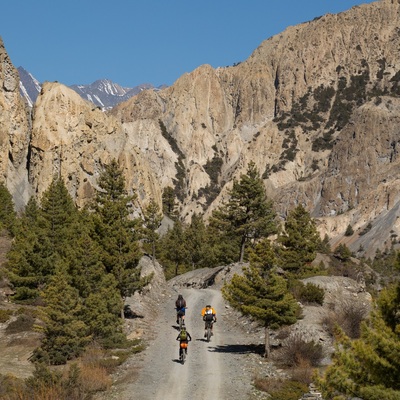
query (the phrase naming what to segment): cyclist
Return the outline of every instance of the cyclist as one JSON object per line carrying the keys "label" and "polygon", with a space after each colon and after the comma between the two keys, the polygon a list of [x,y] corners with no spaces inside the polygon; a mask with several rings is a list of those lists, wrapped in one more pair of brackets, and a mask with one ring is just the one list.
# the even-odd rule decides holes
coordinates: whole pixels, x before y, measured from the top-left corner
{"label": "cyclist", "polygon": [[184,323],[185,316],[186,302],[186,301],[180,293],[175,303],[177,314],[176,319],[176,323],[179,324],[179,317],[182,316],[183,322]]}
{"label": "cyclist", "polygon": [[186,355],[188,354],[188,342],[192,340],[190,333],[187,331],[185,326],[182,326],[182,328],[176,339],[177,340],[180,342],[179,349],[179,359],[181,359],[182,352],[185,351]]}
{"label": "cyclist", "polygon": [[[202,318],[203,316],[203,321],[205,321],[205,329],[207,332],[207,325],[210,324],[211,331],[211,335],[213,335],[213,323],[218,321],[217,320],[215,308],[214,310],[211,306],[212,305],[205,305],[207,306],[203,308],[201,312]],[[206,337],[206,333],[205,331],[204,337]]]}

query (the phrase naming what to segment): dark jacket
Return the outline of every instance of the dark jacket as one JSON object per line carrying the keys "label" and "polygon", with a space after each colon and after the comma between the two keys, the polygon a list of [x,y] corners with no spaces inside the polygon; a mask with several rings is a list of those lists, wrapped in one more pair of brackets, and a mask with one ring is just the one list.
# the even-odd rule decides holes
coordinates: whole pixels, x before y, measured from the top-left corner
{"label": "dark jacket", "polygon": [[[177,299],[175,303],[177,309],[186,308],[186,303],[185,299],[181,298],[183,299]],[[183,306],[179,305],[180,300],[184,301],[183,302]]]}

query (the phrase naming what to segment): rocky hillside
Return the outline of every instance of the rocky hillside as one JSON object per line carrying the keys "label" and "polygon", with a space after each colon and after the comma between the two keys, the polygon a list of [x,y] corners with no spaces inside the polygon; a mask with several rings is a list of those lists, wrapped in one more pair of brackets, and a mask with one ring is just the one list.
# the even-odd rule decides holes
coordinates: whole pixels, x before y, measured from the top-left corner
{"label": "rocky hillside", "polygon": [[[0,173],[13,194],[17,207],[22,208],[31,194],[41,196],[55,173],[61,174],[78,205],[82,205],[91,197],[101,166],[115,156],[124,168],[129,190],[139,191],[139,206],[154,198],[160,202],[163,188],[173,186],[180,203],[182,215],[188,219],[195,212],[208,215],[223,199],[233,179],[245,170],[250,159],[255,161],[263,177],[268,194],[274,201],[280,215],[284,217],[290,207],[302,202],[318,221],[321,235],[329,234],[333,245],[345,240],[349,247],[361,255],[372,256],[376,250],[397,243],[400,190],[398,183],[398,120],[400,116],[399,2],[392,0],[382,0],[335,15],[329,14],[286,30],[264,41],[247,60],[235,66],[217,69],[204,65],[178,79],[174,85],[160,91],[143,91],[105,114],[59,83],[45,83],[32,113],[28,115],[19,97],[17,74],[2,44],[0,48]],[[344,237],[348,224],[355,230],[354,236]]]}

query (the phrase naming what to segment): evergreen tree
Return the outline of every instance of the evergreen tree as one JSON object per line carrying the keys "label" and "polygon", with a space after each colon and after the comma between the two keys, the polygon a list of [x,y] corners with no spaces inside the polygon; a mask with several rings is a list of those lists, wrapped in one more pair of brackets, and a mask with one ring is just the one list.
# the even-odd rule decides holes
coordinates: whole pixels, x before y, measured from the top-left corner
{"label": "evergreen tree", "polygon": [[266,237],[277,232],[277,226],[275,220],[276,215],[273,209],[272,202],[267,200],[264,186],[254,162],[250,162],[246,174],[242,175],[239,181],[234,180],[232,188],[229,193],[230,197],[228,201],[214,211],[210,220],[210,225],[219,231],[221,235],[228,239],[235,238],[239,241],[238,259],[241,263],[244,259],[245,251],[246,246],[250,240],[255,240]]}
{"label": "evergreen tree", "polygon": [[48,189],[44,192],[40,207],[33,198],[29,201],[24,214],[15,226],[15,239],[11,250],[8,256],[8,270],[10,281],[16,288],[16,294],[15,299],[21,300],[34,299],[39,295],[38,288],[46,284],[49,278],[55,271],[55,265],[65,259],[69,258],[72,239],[75,235],[75,229],[78,219],[78,212],[62,180],[54,178]]}
{"label": "evergreen tree", "polygon": [[45,302],[45,306],[41,308],[40,317],[44,324],[40,329],[44,335],[41,346],[34,351],[32,360],[56,365],[65,363],[81,354],[91,338],[87,327],[81,319],[82,307],[79,296],[78,291],[70,286],[67,275],[62,271],[63,267],[59,264],[57,273],[53,275],[42,294],[42,296]]}
{"label": "evergreen tree", "polygon": [[78,217],[78,211],[72,200],[62,179],[55,177],[48,188],[44,193],[40,203],[41,213],[45,223],[46,234],[48,238],[50,247],[49,252],[58,254],[62,256],[66,249],[65,245],[68,244],[75,235],[75,231],[73,228]]}
{"label": "evergreen tree", "polygon": [[126,338],[123,332],[123,319],[120,318],[120,312],[123,307],[123,303],[119,293],[117,282],[112,274],[106,274],[101,277],[97,285],[96,289],[91,292],[84,300],[84,306],[82,314],[82,318],[88,327],[90,333],[95,340],[99,340],[104,347],[118,347],[123,344]]}
{"label": "evergreen tree", "polygon": [[138,236],[140,221],[137,219],[131,219],[129,213],[129,209],[136,196],[128,196],[125,187],[125,181],[122,171],[115,160],[112,161],[101,174],[98,182],[99,188],[94,206],[95,237],[103,251],[102,260],[106,268],[106,271],[113,274],[118,284],[118,288],[123,299],[131,295],[137,290],[141,289],[148,280],[141,279],[138,264],[141,254],[138,243]]}
{"label": "evergreen tree", "polygon": [[160,241],[158,249],[158,258],[165,269],[165,274],[167,279],[177,276],[180,273],[186,272],[189,258],[189,249],[187,244],[184,226],[180,221],[176,221],[173,226]]}
{"label": "evergreen tree", "polygon": [[351,259],[352,254],[349,248],[344,244],[339,244],[339,246],[335,249],[334,254],[334,255],[342,261],[345,262]]}
{"label": "evergreen tree", "polygon": [[[274,272],[274,254],[268,241],[266,239],[257,245],[251,257],[250,265],[243,268],[243,276],[235,274],[230,283],[225,283],[222,290],[224,298],[235,308],[244,314],[249,315],[259,320],[264,324],[265,330],[265,357],[269,357],[270,352],[269,335],[269,330],[277,328],[284,325],[290,325],[296,322],[296,316],[298,308],[297,302],[294,298],[288,291],[286,281]],[[265,257],[264,261],[260,261]]]}
{"label": "evergreen tree", "polygon": [[16,220],[15,229],[15,236],[10,250],[7,255],[8,261],[6,265],[7,273],[10,283],[14,286],[16,294],[14,296],[14,300],[31,300],[37,298],[39,295],[38,287],[44,283],[46,278],[41,269],[39,236],[37,230],[37,223],[39,216],[39,209],[35,200],[32,197],[28,202],[24,213],[20,218]]}
{"label": "evergreen tree", "polygon": [[83,211],[80,214],[82,223],[76,227],[76,236],[72,243],[70,255],[66,261],[68,273],[68,278],[71,285],[78,290],[82,303],[82,319],[88,327],[90,333],[95,340],[99,340],[103,344],[110,346],[113,342],[116,346],[121,341],[122,323],[123,321],[120,316],[123,306],[117,283],[114,276],[110,273],[107,273],[102,261],[102,253],[99,245],[90,237],[94,228],[90,215]]}
{"label": "evergreen tree", "polygon": [[310,264],[316,257],[316,253],[321,244],[321,240],[314,221],[301,204],[289,213],[284,225],[284,230],[278,238],[278,242],[282,245],[279,251],[280,264],[282,268],[297,276],[305,275],[310,268]]}
{"label": "evergreen tree", "polygon": [[347,236],[352,236],[354,234],[354,230],[350,224],[349,223],[347,227],[344,235]]}
{"label": "evergreen tree", "polygon": [[14,205],[12,197],[6,186],[2,183],[0,183],[0,232],[3,227],[12,233],[12,229],[15,223],[16,215],[14,208]]}
{"label": "evergreen tree", "polygon": [[172,219],[175,220],[177,219],[177,205],[175,193],[174,189],[169,186],[164,189],[162,196],[163,212],[163,213]]}
{"label": "evergreen tree", "polygon": [[324,254],[330,254],[331,252],[331,248],[329,242],[329,237],[326,233],[324,237],[324,238],[320,243],[316,251]]}
{"label": "evergreen tree", "polygon": [[155,260],[156,250],[156,244],[159,239],[159,235],[156,230],[161,226],[161,222],[163,217],[157,204],[154,200],[151,200],[144,212],[143,237],[144,235],[145,246],[144,244],[145,249],[149,248],[153,261]]}
{"label": "evergreen tree", "polygon": [[400,283],[393,287],[383,291],[378,300],[378,307],[371,312],[369,319],[362,323],[360,338],[352,341],[338,328],[336,350],[332,359],[332,363],[328,368],[323,376],[319,378],[318,383],[327,398],[344,399],[348,396],[360,397],[366,400],[400,400],[400,319],[399,315],[400,305]]}
{"label": "evergreen tree", "polygon": [[195,213],[192,217],[191,222],[186,231],[186,241],[188,249],[188,254],[190,267],[195,269],[197,268],[212,267],[215,263],[214,255],[210,244],[207,229],[201,216]]}

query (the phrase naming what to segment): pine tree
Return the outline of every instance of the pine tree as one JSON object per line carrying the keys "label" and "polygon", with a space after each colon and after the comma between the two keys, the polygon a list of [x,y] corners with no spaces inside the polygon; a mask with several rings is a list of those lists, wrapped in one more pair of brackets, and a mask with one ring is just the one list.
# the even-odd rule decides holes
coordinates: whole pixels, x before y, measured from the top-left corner
{"label": "pine tree", "polygon": [[99,187],[94,206],[95,238],[102,249],[103,253],[102,260],[106,268],[106,271],[113,274],[118,283],[118,287],[122,300],[133,294],[137,290],[141,289],[147,280],[141,279],[138,264],[141,254],[138,243],[138,235],[140,223],[139,219],[131,219],[129,213],[129,208],[136,196],[128,196],[125,187],[125,181],[122,171],[117,164],[116,160],[112,160],[101,174],[98,181]]}
{"label": "pine tree", "polygon": [[169,186],[166,186],[164,190],[162,195],[163,213],[172,219],[175,220],[177,219],[177,207],[176,196],[173,188]]}
{"label": "pine tree", "polygon": [[229,191],[230,199],[215,211],[214,211],[210,220],[210,225],[216,229],[229,240],[232,237],[237,238],[239,242],[238,261],[242,262],[244,258],[246,246],[250,240],[255,240],[266,237],[277,232],[277,226],[275,221],[276,215],[273,209],[272,202],[267,200],[264,186],[254,162],[250,162],[246,174],[242,174],[239,181],[234,180],[232,189]]}
{"label": "pine tree", "polygon": [[68,258],[72,240],[75,234],[75,229],[78,219],[78,212],[62,180],[54,178],[48,189],[44,193],[39,207],[33,198],[29,201],[24,214],[15,226],[15,239],[11,250],[8,256],[8,270],[10,281],[16,288],[16,294],[14,298],[18,300],[35,299],[38,295],[38,288],[43,286],[54,273],[56,264]]}
{"label": "pine tree", "polygon": [[344,244],[339,244],[339,246],[335,249],[334,254],[334,255],[342,261],[345,262],[351,259],[352,254],[349,248]]}
{"label": "pine tree", "polygon": [[123,303],[119,293],[117,282],[112,274],[105,274],[100,279],[96,287],[84,300],[84,305],[82,317],[94,339],[99,341],[105,347],[117,347],[125,342],[126,338],[123,332],[123,325],[120,316],[121,309],[123,308]]}
{"label": "pine tree", "polygon": [[0,232],[4,226],[9,232],[11,232],[16,220],[16,213],[14,209],[14,205],[12,197],[6,186],[2,183],[0,183]]}
{"label": "pine tree", "polygon": [[62,179],[55,177],[48,188],[43,195],[40,205],[41,211],[41,215],[45,222],[46,233],[49,240],[50,252],[62,255],[65,249],[65,244],[69,243],[71,239],[75,234],[75,230],[71,229],[75,224],[78,217],[78,211],[72,200]]}
{"label": "pine tree", "polygon": [[192,268],[201,268],[214,266],[215,262],[214,255],[210,243],[206,226],[201,216],[195,213],[192,217],[190,225],[186,228],[186,241],[188,249],[188,254],[190,266]]}
{"label": "pine tree", "polygon": [[161,226],[162,219],[163,217],[157,204],[154,200],[151,200],[149,204],[146,208],[144,212],[143,234],[145,243],[145,250],[148,246],[154,262],[156,250],[156,244],[159,239],[159,235],[156,230]]}
{"label": "pine tree", "polygon": [[310,268],[310,264],[316,257],[316,253],[321,244],[321,240],[314,221],[301,204],[289,213],[284,225],[284,230],[278,238],[278,242],[282,245],[279,252],[280,263],[282,268],[297,276],[305,275]]}
{"label": "pine tree", "polygon": [[173,227],[164,236],[160,242],[158,248],[158,258],[163,266],[164,264],[167,279],[177,275],[186,271],[188,265],[189,255],[189,251],[186,238],[185,229],[183,225],[180,221],[175,221]]}
{"label": "pine tree", "polygon": [[395,287],[383,292],[378,301],[378,307],[371,312],[369,319],[362,324],[360,338],[352,341],[338,328],[336,350],[332,358],[332,363],[327,369],[324,375],[318,379],[318,383],[327,398],[334,396],[338,399],[345,398],[345,396],[360,397],[366,400],[400,400],[400,320],[398,312],[400,308],[399,284]]}
{"label": "pine tree", "polygon": [[15,236],[10,250],[7,255],[8,261],[6,265],[7,273],[10,283],[14,286],[16,294],[14,296],[14,300],[31,300],[37,298],[39,295],[38,287],[44,283],[45,277],[41,270],[40,265],[39,249],[40,245],[36,226],[37,224],[39,210],[36,202],[32,197],[28,202],[25,212],[20,218],[16,220],[15,229]]}
{"label": "pine tree", "polygon": [[[243,267],[243,276],[235,274],[230,283],[226,283],[222,290],[224,298],[235,308],[244,314],[249,315],[259,320],[264,324],[265,330],[265,357],[269,357],[270,352],[269,335],[269,330],[277,328],[284,325],[290,325],[296,322],[296,317],[298,309],[297,303],[293,296],[288,292],[286,281],[274,272],[274,255],[267,240],[257,245],[248,267]],[[266,257],[262,263],[261,261],[262,257]]]}
{"label": "pine tree", "polygon": [[42,295],[46,305],[40,309],[40,318],[44,324],[40,329],[44,335],[41,346],[34,351],[32,360],[56,365],[65,363],[81,354],[91,338],[87,327],[81,318],[82,306],[79,296],[78,291],[70,286],[67,275],[61,271],[65,268],[58,264],[57,271],[51,278]]}

